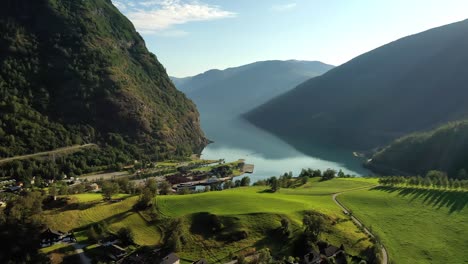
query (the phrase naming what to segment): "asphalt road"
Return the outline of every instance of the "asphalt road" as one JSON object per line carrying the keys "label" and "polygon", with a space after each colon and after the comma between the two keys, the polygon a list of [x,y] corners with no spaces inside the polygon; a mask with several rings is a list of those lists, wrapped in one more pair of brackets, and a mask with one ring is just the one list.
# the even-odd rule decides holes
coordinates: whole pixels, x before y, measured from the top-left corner
{"label": "asphalt road", "polygon": [[68,147],[65,147],[49,151],[35,153],[33,154],[29,154],[25,155],[17,156],[1,159],[0,160],[0,164],[16,160],[28,159],[31,158],[43,156],[47,156],[55,154],[59,154],[65,152],[77,151],[80,149],[92,147],[96,147],[98,145],[94,144],[85,144],[83,145],[76,145]]}

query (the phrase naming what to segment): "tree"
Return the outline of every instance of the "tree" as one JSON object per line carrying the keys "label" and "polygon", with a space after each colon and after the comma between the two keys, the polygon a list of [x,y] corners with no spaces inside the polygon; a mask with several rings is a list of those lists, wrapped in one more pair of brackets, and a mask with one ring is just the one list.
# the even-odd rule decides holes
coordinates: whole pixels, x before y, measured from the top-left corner
{"label": "tree", "polygon": [[154,196],[152,192],[149,188],[144,188],[141,193],[137,202],[135,205],[135,208],[139,210],[143,210],[151,206]]}
{"label": "tree", "polygon": [[234,183],[233,182],[228,180],[229,181],[224,182],[223,187],[223,189],[230,189],[234,187]]}
{"label": "tree", "polygon": [[246,176],[242,178],[240,184],[242,186],[249,186],[250,184],[250,178]]}
{"label": "tree", "polygon": [[69,191],[69,189],[68,185],[62,185],[59,190],[59,194],[62,195],[68,195]]}
{"label": "tree", "polygon": [[432,170],[427,172],[426,177],[427,178],[431,179],[432,182],[438,182],[441,184],[437,186],[440,187],[443,183],[443,179],[446,178],[447,178],[447,174],[444,172],[436,170]]}
{"label": "tree", "polygon": [[322,174],[321,170],[317,169],[318,170],[314,170],[312,175],[314,176],[312,177],[321,177],[322,175]]}
{"label": "tree", "polygon": [[0,263],[50,263],[50,260],[43,254],[39,250],[41,240],[40,237],[41,231],[44,227],[40,223],[33,221],[7,221],[0,221],[0,239],[2,242],[2,249],[0,253]]}
{"label": "tree", "polygon": [[426,177],[426,178],[423,179],[423,183],[424,187],[428,188],[432,186],[432,184],[431,179]]}
{"label": "tree", "polygon": [[237,263],[240,264],[244,264],[248,263],[246,260],[244,255],[243,254],[239,254],[237,257]]}
{"label": "tree", "polygon": [[251,263],[256,264],[268,264],[273,262],[273,258],[272,257],[269,249],[267,248],[265,248],[257,252],[256,256]]}
{"label": "tree", "polygon": [[159,183],[159,193],[162,195],[167,195],[171,193],[172,191],[172,187],[169,182],[165,181],[163,181]]}
{"label": "tree", "polygon": [[317,213],[311,212],[307,212],[304,216],[303,220],[303,224],[305,228],[304,234],[305,234],[307,239],[313,242],[317,241],[320,234],[323,230],[324,226],[324,222],[321,216],[320,217]]}
{"label": "tree", "polygon": [[49,190],[49,195],[53,197],[54,201],[57,200],[57,196],[58,192],[55,182],[52,186],[51,185],[49,189],[48,192]]}
{"label": "tree", "polygon": [[235,187],[240,187],[241,185],[241,181],[239,180],[235,180]]}
{"label": "tree", "polygon": [[271,177],[268,181],[269,183],[270,188],[271,186],[271,191],[276,192],[280,189],[278,188],[280,188],[278,179],[275,177]]}
{"label": "tree", "polygon": [[336,175],[336,171],[331,169],[327,169],[323,174],[322,176],[322,180],[328,180],[333,179]]}
{"label": "tree", "polygon": [[182,229],[182,223],[180,219],[176,219],[169,225],[171,226],[169,230],[173,231],[167,236],[167,239],[165,243],[170,251],[172,251],[176,252],[180,251],[182,247],[180,239],[181,234],[180,233]]}
{"label": "tree", "polygon": [[457,179],[462,180],[466,180],[468,179],[468,175],[467,171],[463,168],[464,169],[460,169],[457,174]]}
{"label": "tree", "polygon": [[281,228],[282,234],[286,236],[287,237],[289,236],[290,232],[289,228],[290,224],[289,220],[287,218],[283,217],[281,220]]}
{"label": "tree", "polygon": [[119,186],[119,187],[122,192],[129,193],[131,192],[130,187],[130,182],[128,178],[126,177],[121,177],[117,179],[116,182]]}
{"label": "tree", "polygon": [[44,198],[43,194],[39,192],[29,192],[24,196],[20,196],[13,200],[7,203],[7,207],[5,208],[5,212],[8,217],[8,220],[13,221],[29,221],[34,216],[42,212],[42,205]]}
{"label": "tree", "polygon": [[158,185],[155,179],[153,178],[148,178],[146,182],[145,187],[150,191],[153,196],[157,194],[158,190]]}
{"label": "tree", "polygon": [[344,172],[340,169],[337,175],[339,178],[344,178],[345,176]]}
{"label": "tree", "polygon": [[457,178],[455,181],[454,179],[453,186],[454,189],[459,189],[461,186],[460,182]]}
{"label": "tree", "polygon": [[105,181],[102,185],[102,195],[104,199],[105,200],[109,200],[111,199],[113,195],[117,194],[119,191],[119,186],[118,184],[113,182]]}
{"label": "tree", "polygon": [[80,184],[73,186],[74,187],[70,189],[72,190],[69,190],[69,193],[74,193],[76,194],[85,192],[86,188],[85,184],[81,183],[83,184]]}
{"label": "tree", "polygon": [[133,233],[129,228],[123,227],[118,231],[117,235],[121,242],[125,244],[125,245],[129,245],[134,244],[134,237]]}

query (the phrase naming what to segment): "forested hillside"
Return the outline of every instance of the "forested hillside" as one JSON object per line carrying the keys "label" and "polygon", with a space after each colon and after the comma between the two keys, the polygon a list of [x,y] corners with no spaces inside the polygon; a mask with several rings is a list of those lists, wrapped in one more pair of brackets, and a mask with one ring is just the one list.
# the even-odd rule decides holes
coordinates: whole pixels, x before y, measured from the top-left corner
{"label": "forested hillside", "polygon": [[71,0],[44,0],[38,1],[16,0],[5,0],[0,11],[0,158],[47,150],[74,144],[95,143],[125,152],[126,160],[133,160],[134,156],[147,157],[181,155],[199,151],[207,143],[199,126],[198,113],[194,104],[175,88],[156,56],[148,51],[143,40],[131,23],[112,4],[110,0],[79,1]]}
{"label": "forested hillside", "polygon": [[424,175],[431,170],[440,170],[448,173],[449,178],[468,179],[468,121],[461,121],[447,124],[426,132],[415,133],[396,140],[372,156],[366,166],[376,172],[384,174],[401,175]]}
{"label": "forested hillside", "polygon": [[259,107],[246,115],[247,119],[258,126],[272,132],[300,148],[307,142],[315,142],[359,150],[365,150],[387,144],[392,140],[412,132],[429,129],[448,122],[462,119],[468,116],[468,106],[466,102],[468,95],[468,75],[466,69],[468,62],[468,54],[466,50],[468,43],[468,20],[440,27],[400,39],[364,54],[320,76],[303,83],[291,91]]}

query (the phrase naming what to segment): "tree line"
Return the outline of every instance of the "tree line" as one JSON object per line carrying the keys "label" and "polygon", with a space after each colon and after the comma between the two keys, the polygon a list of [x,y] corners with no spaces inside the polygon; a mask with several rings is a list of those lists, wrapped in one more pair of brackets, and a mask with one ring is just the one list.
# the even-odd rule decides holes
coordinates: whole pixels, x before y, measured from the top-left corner
{"label": "tree line", "polygon": [[456,190],[463,189],[468,189],[468,180],[462,180],[451,178],[450,179],[445,172],[434,170],[428,172],[424,177],[420,176],[410,176],[412,177],[404,176],[393,176],[383,177],[379,179],[379,184],[386,186],[396,186],[400,185],[418,187],[428,188],[447,189],[452,189]]}

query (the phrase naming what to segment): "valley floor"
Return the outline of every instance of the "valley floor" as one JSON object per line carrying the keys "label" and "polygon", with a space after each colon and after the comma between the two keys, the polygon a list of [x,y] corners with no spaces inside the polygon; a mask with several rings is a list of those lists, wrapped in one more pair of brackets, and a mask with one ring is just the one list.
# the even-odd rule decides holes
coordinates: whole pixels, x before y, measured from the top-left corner
{"label": "valley floor", "polygon": [[[83,249],[92,256],[95,246],[87,240],[85,229],[94,223],[105,223],[111,232],[116,232],[122,227],[129,227],[134,234],[135,242],[140,245],[158,246],[170,236],[172,231],[167,223],[178,220],[180,236],[184,239],[177,252],[183,261],[188,262],[205,257],[209,263],[222,263],[229,262],[232,256],[241,253],[247,253],[254,249],[269,248],[274,256],[288,256],[294,254],[294,249],[298,242],[297,238],[302,232],[302,217],[306,211],[313,210],[326,215],[330,221],[320,238],[334,245],[343,244],[348,254],[358,255],[374,245],[370,237],[354,224],[332,198],[333,194],[341,193],[337,199],[343,204],[373,232],[388,250],[390,263],[466,263],[467,256],[468,212],[466,206],[468,202],[468,193],[460,191],[427,190],[419,189],[377,186],[377,179],[362,178],[336,179],[321,182],[315,177],[303,186],[291,189],[281,189],[275,193],[268,192],[268,187],[263,186],[243,187],[226,190],[186,195],[158,195],[155,199],[158,209],[158,220],[149,220],[146,214],[134,211],[132,207],[139,198],[135,196],[121,195],[122,201],[114,203],[104,202],[100,194],[89,194],[71,195],[67,206],[45,211],[43,216],[50,228],[67,231],[76,230],[78,242],[89,246]],[[287,240],[275,233],[281,225],[281,218],[289,219],[292,233]],[[213,214],[221,223],[220,229],[214,233],[209,222]],[[243,234],[245,238],[230,242],[225,238]],[[59,251],[58,249],[44,250],[49,253]]]}

